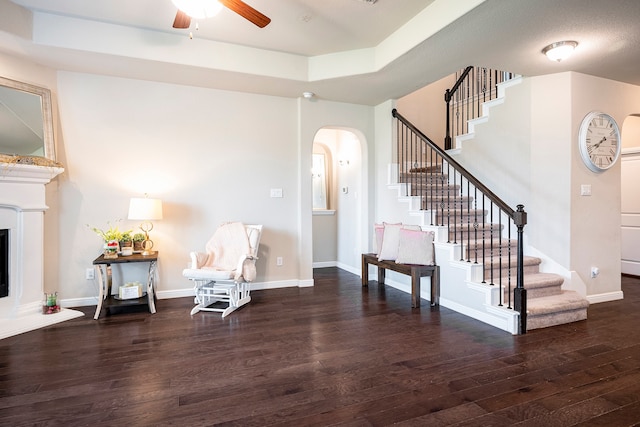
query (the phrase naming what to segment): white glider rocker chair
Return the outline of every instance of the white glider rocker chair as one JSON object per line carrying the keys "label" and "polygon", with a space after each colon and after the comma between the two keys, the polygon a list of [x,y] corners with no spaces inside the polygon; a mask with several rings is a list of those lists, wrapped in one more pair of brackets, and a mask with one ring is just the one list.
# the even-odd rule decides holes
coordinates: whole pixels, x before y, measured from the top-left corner
{"label": "white glider rocker chair", "polygon": [[262,229],[262,225],[245,225],[239,222],[231,222],[220,226],[206,245],[206,253],[198,252],[190,252],[191,261],[190,268],[183,270],[183,276],[194,282],[195,300],[196,305],[191,311],[191,316],[200,311],[212,311],[221,312],[223,318],[238,308],[250,302],[250,283],[255,279],[256,273],[255,266]]}

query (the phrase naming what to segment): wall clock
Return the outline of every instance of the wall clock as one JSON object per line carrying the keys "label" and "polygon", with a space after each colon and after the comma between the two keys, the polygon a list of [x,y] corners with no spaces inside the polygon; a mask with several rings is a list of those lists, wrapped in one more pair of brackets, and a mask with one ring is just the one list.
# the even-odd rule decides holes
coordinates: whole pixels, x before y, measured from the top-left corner
{"label": "wall clock", "polygon": [[587,167],[594,172],[600,172],[611,168],[619,158],[621,149],[620,130],[615,120],[610,115],[599,112],[591,112],[585,116],[581,124],[579,132],[579,148],[582,159]]}

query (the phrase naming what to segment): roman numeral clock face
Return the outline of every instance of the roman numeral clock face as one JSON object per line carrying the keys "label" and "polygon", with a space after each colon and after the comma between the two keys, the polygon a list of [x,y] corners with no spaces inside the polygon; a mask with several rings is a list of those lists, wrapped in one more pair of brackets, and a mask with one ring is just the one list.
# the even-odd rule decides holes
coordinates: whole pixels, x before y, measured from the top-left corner
{"label": "roman numeral clock face", "polygon": [[581,156],[586,166],[591,170],[595,172],[600,172],[612,167],[619,157],[621,148],[620,133],[617,123],[612,117],[604,113],[596,112],[590,112],[582,121],[579,134],[579,145]]}

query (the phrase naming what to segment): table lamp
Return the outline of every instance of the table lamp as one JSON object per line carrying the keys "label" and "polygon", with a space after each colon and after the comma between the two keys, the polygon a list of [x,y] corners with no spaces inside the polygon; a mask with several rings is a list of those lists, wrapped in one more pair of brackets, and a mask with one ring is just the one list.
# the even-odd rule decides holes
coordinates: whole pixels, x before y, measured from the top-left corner
{"label": "table lamp", "polygon": [[160,199],[156,199],[148,198],[146,194],[144,198],[131,198],[129,208],[128,219],[133,220],[139,220],[143,221],[140,226],[140,229],[145,233],[145,239],[142,244],[143,250],[142,255],[152,255],[156,251],[152,251],[153,243],[149,238],[149,233],[153,228],[152,220],[157,220],[162,219],[162,203]]}

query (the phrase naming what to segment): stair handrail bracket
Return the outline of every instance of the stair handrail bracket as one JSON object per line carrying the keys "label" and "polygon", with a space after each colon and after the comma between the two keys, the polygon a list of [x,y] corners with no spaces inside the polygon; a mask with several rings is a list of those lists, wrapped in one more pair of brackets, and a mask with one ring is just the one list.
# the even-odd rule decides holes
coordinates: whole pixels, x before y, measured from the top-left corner
{"label": "stair handrail bracket", "polygon": [[[403,116],[394,108],[391,113],[397,124],[397,135],[398,183],[405,183],[406,196],[421,196],[421,211],[427,211],[431,226],[446,226],[448,243],[460,244],[460,261],[482,265],[482,283],[498,287],[498,306],[505,306],[519,313],[518,334],[526,333],[527,308],[524,281],[523,231],[527,221],[527,215],[522,204],[518,204],[515,210],[511,207]],[[513,246],[512,231],[514,227],[516,240]],[[515,274],[515,287],[513,282]]]}

